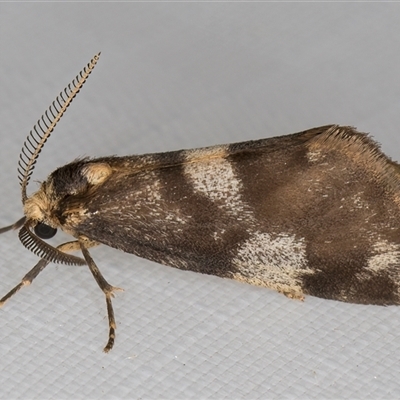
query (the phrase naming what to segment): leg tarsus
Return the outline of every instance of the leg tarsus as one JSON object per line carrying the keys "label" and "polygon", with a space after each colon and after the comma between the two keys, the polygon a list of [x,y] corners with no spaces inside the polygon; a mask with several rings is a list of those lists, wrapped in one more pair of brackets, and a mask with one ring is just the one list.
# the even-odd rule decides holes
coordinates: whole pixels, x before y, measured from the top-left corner
{"label": "leg tarsus", "polygon": [[[46,259],[41,259],[22,279],[20,283],[17,285],[2,298],[0,300],[0,307],[3,306],[6,301],[16,293],[24,286],[28,286],[49,263]],[[80,245],[78,241],[70,241],[57,246],[57,249],[63,252],[68,252],[75,251],[80,249]],[[25,217],[24,217],[13,225],[6,228],[13,228],[13,226],[18,226],[25,221]]]}
{"label": "leg tarsus", "polygon": [[114,297],[114,291],[119,291],[123,289],[110,285],[102,275],[87,249],[89,242],[84,239],[80,239],[79,241],[82,253],[88,265],[90,270],[98,285],[105,295],[106,299],[107,311],[108,315],[109,327],[109,331],[108,342],[104,348],[104,352],[108,353],[113,347],[115,339],[116,333],[116,325],[112,303],[112,297]]}
{"label": "leg tarsus", "polygon": [[113,307],[112,304],[112,298],[115,297],[114,292],[115,291],[123,291],[123,289],[118,287],[111,286],[109,292],[105,293],[106,299],[108,317],[109,325],[109,338],[107,343],[103,350],[107,354],[113,347],[115,339],[116,332],[116,325]]}
{"label": "leg tarsus", "polygon": [[108,353],[113,347],[115,339],[115,334],[116,326],[113,308],[111,299],[112,293],[108,293],[110,294],[106,294],[106,301],[108,314],[109,326],[109,336],[108,341],[106,345],[103,350],[104,352]]}
{"label": "leg tarsus", "polygon": [[0,299],[0,307],[4,305],[4,303],[16,293],[24,286],[29,286],[32,282],[37,276],[49,263],[50,262],[44,259],[41,259],[22,279],[20,283],[7,293],[4,297]]}

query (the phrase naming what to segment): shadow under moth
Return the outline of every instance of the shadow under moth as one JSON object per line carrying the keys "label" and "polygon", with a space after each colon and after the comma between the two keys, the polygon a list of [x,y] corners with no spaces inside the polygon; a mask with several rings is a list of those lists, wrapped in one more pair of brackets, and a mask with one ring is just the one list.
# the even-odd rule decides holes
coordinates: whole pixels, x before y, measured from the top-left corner
{"label": "shadow under moth", "polygon": [[[229,278],[274,289],[292,298],[303,299],[305,295],[354,303],[382,305],[400,304],[400,166],[383,154],[372,139],[350,127],[329,125],[285,136],[203,148],[142,155],[78,159],[52,172],[36,193],[28,196],[27,189],[35,164],[44,144],[67,108],[81,88],[98,61],[99,53],[90,62],[55,100],[27,137],[20,156],[18,172],[22,193],[24,217],[12,225],[1,229],[0,233],[19,228],[19,237],[23,245],[41,259],[23,278],[19,284],[0,300],[1,306],[23,286],[28,285],[51,262],[78,265],[87,265],[106,298],[109,324],[109,339],[104,351],[109,351],[113,347],[116,327],[111,299],[116,289],[105,280],[87,249],[100,244],[104,244],[168,266]],[[58,227],[76,239],[54,248],[42,239],[53,237]],[[79,249],[84,258],[68,254]]]}

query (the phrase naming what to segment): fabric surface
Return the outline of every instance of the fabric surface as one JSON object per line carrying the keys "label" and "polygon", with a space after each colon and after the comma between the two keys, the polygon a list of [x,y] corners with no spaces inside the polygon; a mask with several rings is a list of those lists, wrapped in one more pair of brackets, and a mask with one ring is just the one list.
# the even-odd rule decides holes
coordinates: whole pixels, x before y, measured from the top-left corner
{"label": "fabric surface", "polygon": [[[0,3],[0,112],[2,127],[0,134],[0,176],[2,200],[0,226],[11,224],[22,216],[19,186],[16,171],[18,157],[27,133],[53,100],[95,53],[102,52],[99,64],[42,151],[28,190],[30,194],[53,169],[83,155],[93,156],[137,154],[198,147],[281,135],[331,123],[356,126],[360,131],[370,132],[390,157],[400,159],[398,127],[400,95],[398,66],[399,4],[315,3],[277,3]],[[104,297],[87,268],[50,264],[31,285],[18,293],[1,309],[0,372],[0,393],[2,398],[80,399],[93,398],[179,399],[262,398],[399,398],[400,310],[396,307],[359,306],[309,297],[303,302],[294,301],[270,290],[163,266],[103,246],[90,251],[100,270],[111,284],[125,288],[113,301],[118,326],[115,348],[107,355],[101,351],[107,340],[107,321]],[[14,231],[0,236],[0,292],[5,295],[37,261],[37,257],[21,245]],[[50,242],[54,244],[69,240],[66,234],[59,234]]]}

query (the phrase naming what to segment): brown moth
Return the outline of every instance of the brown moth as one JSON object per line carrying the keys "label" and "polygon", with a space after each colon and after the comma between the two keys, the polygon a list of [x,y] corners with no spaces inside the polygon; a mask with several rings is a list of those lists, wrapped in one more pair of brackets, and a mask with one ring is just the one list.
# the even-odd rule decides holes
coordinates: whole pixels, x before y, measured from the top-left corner
{"label": "brown moth", "polygon": [[[25,216],[13,225],[2,229],[0,233],[18,227],[21,243],[41,258],[16,287],[0,300],[1,305],[23,286],[28,284],[51,262],[82,265],[87,264],[106,298],[109,323],[109,340],[104,350],[109,351],[113,346],[116,327],[111,299],[116,288],[107,283],[91,257],[88,249],[101,243],[173,267],[237,280],[274,289],[292,298],[303,299],[306,294],[323,298],[355,303],[385,305],[400,304],[400,167],[381,152],[378,145],[365,134],[348,127],[329,125],[285,136],[203,148],[134,156],[79,159],[54,171],[33,195],[27,196],[26,189],[39,153],[54,127],[93,69],[98,59],[98,54],[53,103],[28,136],[21,153],[19,172]],[[70,234],[76,239],[54,248],[41,239],[54,235],[57,227]],[[75,250],[81,250],[83,258],[67,254]]]}

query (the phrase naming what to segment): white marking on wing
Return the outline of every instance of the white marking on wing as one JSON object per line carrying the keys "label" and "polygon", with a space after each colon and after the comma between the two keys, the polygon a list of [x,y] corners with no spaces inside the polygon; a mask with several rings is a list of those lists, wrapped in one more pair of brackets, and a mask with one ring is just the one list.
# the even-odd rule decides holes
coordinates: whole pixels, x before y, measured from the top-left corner
{"label": "white marking on wing", "polygon": [[252,269],[259,267],[262,269],[282,270],[283,269],[292,270],[304,268],[307,264],[306,255],[306,247],[303,238],[296,239],[294,235],[282,234],[274,235],[274,239],[270,234],[266,233],[256,232],[252,237],[243,243],[237,252],[237,258],[233,260],[236,261],[238,266],[244,267],[248,266]]}
{"label": "white marking on wing", "polygon": [[321,155],[321,151],[317,150],[318,151],[308,151],[307,153],[307,157],[310,163],[311,162],[316,162],[326,157],[323,155]]}
{"label": "white marking on wing", "polygon": [[235,279],[244,280],[248,282],[266,286],[284,293],[291,297],[302,298],[302,293],[301,282],[299,278],[305,274],[312,274],[314,271],[308,267],[306,252],[306,245],[303,238],[297,238],[293,235],[283,233],[271,235],[267,233],[255,232],[250,239],[246,240],[239,248],[231,263],[239,270],[235,275]]}
{"label": "white marking on wing", "polygon": [[243,202],[241,197],[242,183],[237,177],[234,172],[231,163],[225,159],[210,159],[212,160],[185,164],[184,171],[186,175],[192,183],[195,191],[206,196],[212,201],[217,203],[218,207],[222,209],[229,214],[244,217],[243,213],[246,212],[246,214],[250,212],[250,208]]}
{"label": "white marking on wing", "polygon": [[393,243],[383,239],[381,239],[373,244],[373,249],[376,254],[372,256],[368,259],[368,269],[372,271],[377,272],[381,270],[388,270],[389,267],[397,266],[400,265],[400,247],[397,243]]}

